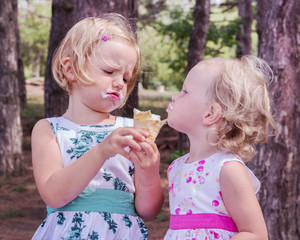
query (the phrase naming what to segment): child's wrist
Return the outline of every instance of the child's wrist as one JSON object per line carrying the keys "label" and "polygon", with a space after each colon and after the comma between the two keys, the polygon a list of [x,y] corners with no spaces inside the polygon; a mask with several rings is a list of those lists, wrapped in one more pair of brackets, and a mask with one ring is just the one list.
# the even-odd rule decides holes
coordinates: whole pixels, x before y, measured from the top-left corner
{"label": "child's wrist", "polygon": [[144,188],[148,188],[157,187],[158,185],[161,186],[161,179],[159,174],[156,176],[152,176],[148,179],[147,180],[143,179],[140,178],[140,186]]}

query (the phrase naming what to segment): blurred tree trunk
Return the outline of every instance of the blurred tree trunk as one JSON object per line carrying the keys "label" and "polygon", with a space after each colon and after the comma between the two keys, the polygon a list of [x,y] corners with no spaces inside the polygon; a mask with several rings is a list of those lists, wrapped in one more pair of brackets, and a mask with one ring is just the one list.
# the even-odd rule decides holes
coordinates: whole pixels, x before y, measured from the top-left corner
{"label": "blurred tree trunk", "polygon": [[[19,96],[21,107],[24,108],[26,107],[26,85],[25,80],[23,63],[21,53],[20,42],[20,38],[19,27],[17,27],[15,28],[16,34],[17,42],[18,70],[19,91]],[[16,24],[16,26],[18,26],[18,2],[17,0],[13,0],[12,2],[14,17],[14,21]]]}
{"label": "blurred tree trunk", "polygon": [[[102,13],[116,12],[121,14],[129,19],[135,32],[137,28],[138,9],[137,6],[137,0],[124,0],[120,1],[104,0],[77,0],[77,19],[79,20],[86,17],[93,16],[98,16]],[[133,108],[138,108],[138,81],[137,81],[134,89],[128,99],[126,104],[120,109],[115,110],[113,113],[115,115],[130,117],[134,116],[133,115]]]}
{"label": "blurred tree trunk", "polygon": [[50,35],[46,68],[45,77],[45,113],[46,117],[59,116],[63,114],[66,110],[68,105],[68,96],[59,86],[54,79],[52,75],[51,68],[52,58],[55,50],[58,46],[66,34],[69,29],[74,25],[76,17],[76,0],[53,0],[52,5],[52,14]]}
{"label": "blurred tree trunk", "polygon": [[0,1],[0,47],[1,51],[0,58],[0,175],[18,175],[23,172],[22,149],[22,130],[20,118],[19,88],[18,69],[17,32],[16,28],[18,28],[15,16],[16,7],[16,0],[8,0],[6,1]]}
{"label": "blurred tree trunk", "polygon": [[[209,26],[210,4],[210,0],[196,0],[193,15],[194,23],[191,34],[189,43],[188,52],[188,62],[187,73],[200,61],[202,60],[205,54],[206,39]],[[183,133],[179,133],[178,147],[180,151],[186,150],[189,148],[189,144],[187,136]]]}
{"label": "blurred tree trunk", "polygon": [[275,79],[270,85],[271,95],[274,107],[276,107],[276,120],[279,128],[279,132],[277,136],[270,139],[267,144],[259,145],[257,157],[254,159],[253,164],[256,169],[258,177],[262,180],[262,189],[259,193],[259,198],[267,224],[270,240],[291,240],[300,239],[300,181],[299,177],[300,167],[300,99],[300,24],[300,2],[291,0],[282,1],[280,0],[265,0],[263,1],[257,1],[258,5],[258,14],[259,56],[267,61],[273,69]]}
{"label": "blurred tree trunk", "polygon": [[244,55],[251,55],[251,42],[252,44],[251,37],[251,29],[253,17],[252,12],[252,0],[238,0],[238,18],[241,24],[241,27],[237,34],[237,40],[239,43],[237,50],[237,57],[240,57]]}
{"label": "blurred tree trunk", "polygon": [[188,63],[187,72],[189,72],[198,62],[202,60],[205,54],[205,51],[206,39],[209,26],[210,4],[210,0],[196,0],[194,11],[193,15],[194,23],[192,30],[191,36],[190,36],[188,56]]}

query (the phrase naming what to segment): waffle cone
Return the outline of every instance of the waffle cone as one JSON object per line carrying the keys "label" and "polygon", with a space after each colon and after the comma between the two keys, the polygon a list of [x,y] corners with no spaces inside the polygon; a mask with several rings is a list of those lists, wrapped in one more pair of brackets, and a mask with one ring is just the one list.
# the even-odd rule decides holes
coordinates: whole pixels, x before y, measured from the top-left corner
{"label": "waffle cone", "polygon": [[149,138],[154,141],[155,141],[156,138],[161,128],[166,122],[166,120],[160,121],[162,120],[152,119],[151,120],[152,116],[150,109],[149,111],[142,112],[144,111],[139,111],[136,109],[134,109],[134,127],[144,130],[144,131],[149,133],[148,139]]}

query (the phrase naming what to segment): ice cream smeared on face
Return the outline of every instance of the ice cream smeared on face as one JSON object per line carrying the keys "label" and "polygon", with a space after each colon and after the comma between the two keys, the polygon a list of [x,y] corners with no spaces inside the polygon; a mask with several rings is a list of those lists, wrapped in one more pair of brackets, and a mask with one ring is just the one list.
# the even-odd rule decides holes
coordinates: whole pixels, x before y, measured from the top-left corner
{"label": "ice cream smeared on face", "polygon": [[146,111],[139,111],[138,109],[134,109],[134,127],[139,128],[149,133],[150,134],[148,138],[152,139],[154,141],[156,138],[161,128],[166,122],[166,120],[159,120],[162,118],[158,115],[153,114],[152,115],[150,110]]}
{"label": "ice cream smeared on face", "polygon": [[102,98],[104,99],[108,98],[112,98],[114,100],[118,101],[122,101],[124,98],[124,96],[122,95],[123,94],[116,91],[110,90],[112,89],[107,89],[107,91],[106,92],[102,92],[101,95]]}
{"label": "ice cream smeared on face", "polygon": [[173,108],[172,102],[171,104],[170,102],[167,108],[167,110],[172,110]]}

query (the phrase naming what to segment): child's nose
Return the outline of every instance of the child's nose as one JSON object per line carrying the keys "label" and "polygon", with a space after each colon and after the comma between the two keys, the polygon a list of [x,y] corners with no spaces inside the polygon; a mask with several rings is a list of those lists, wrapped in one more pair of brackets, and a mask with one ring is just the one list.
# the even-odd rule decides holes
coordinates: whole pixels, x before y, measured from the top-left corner
{"label": "child's nose", "polygon": [[124,86],[124,81],[123,76],[118,76],[114,79],[113,83],[113,87],[115,88],[122,89]]}
{"label": "child's nose", "polygon": [[175,101],[177,98],[179,94],[180,93],[177,93],[172,96],[172,101]]}

